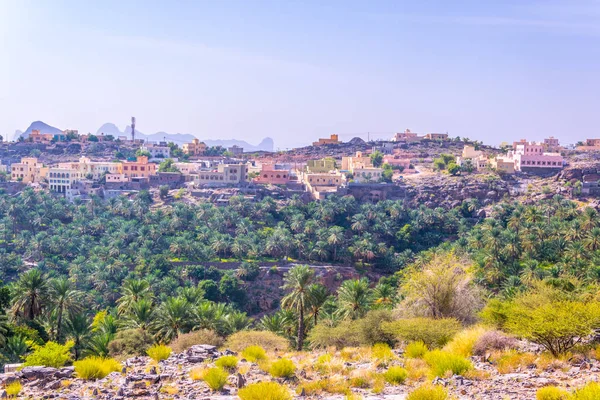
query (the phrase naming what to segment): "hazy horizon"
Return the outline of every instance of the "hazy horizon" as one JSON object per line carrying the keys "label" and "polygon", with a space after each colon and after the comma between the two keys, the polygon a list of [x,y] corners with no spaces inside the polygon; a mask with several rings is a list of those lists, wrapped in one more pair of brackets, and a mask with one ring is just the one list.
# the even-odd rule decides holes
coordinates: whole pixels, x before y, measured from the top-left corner
{"label": "hazy horizon", "polygon": [[407,128],[419,133],[438,132],[479,140],[492,145],[523,138],[539,140],[552,135],[567,143],[599,136],[600,114],[597,109],[600,99],[600,2],[596,0],[552,1],[453,2],[437,1],[302,1],[181,1],[175,6],[163,1],[108,1],[94,3],[65,0],[0,0],[0,124],[0,134],[8,138],[37,119],[56,127],[94,133],[103,123],[114,123],[122,130],[135,115],[139,130],[149,135],[159,131],[194,134],[202,139],[240,139],[256,145],[265,137],[272,137],[278,149],[300,146],[337,132],[346,140],[356,137],[386,138]]}

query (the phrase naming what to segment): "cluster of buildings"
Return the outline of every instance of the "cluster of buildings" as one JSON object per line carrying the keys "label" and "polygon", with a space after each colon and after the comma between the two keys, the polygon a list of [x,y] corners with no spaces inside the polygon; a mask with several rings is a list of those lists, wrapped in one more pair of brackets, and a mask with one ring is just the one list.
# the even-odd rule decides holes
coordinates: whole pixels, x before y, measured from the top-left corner
{"label": "cluster of buildings", "polygon": [[511,174],[517,172],[527,172],[531,173],[548,172],[552,172],[564,168],[564,157],[559,153],[560,145],[557,139],[551,137],[546,139],[542,143],[530,142],[524,139],[513,143],[511,149],[506,154],[488,158],[482,151],[476,150],[474,146],[465,146],[461,156],[456,157],[456,163],[463,167],[467,165],[471,166],[474,170],[482,170],[490,167],[498,171]]}
{"label": "cluster of buildings", "polygon": [[439,140],[444,141],[449,139],[448,133],[429,133],[422,135],[417,134],[410,131],[410,129],[407,129],[403,132],[394,134],[390,140],[393,142],[412,142],[424,140]]}

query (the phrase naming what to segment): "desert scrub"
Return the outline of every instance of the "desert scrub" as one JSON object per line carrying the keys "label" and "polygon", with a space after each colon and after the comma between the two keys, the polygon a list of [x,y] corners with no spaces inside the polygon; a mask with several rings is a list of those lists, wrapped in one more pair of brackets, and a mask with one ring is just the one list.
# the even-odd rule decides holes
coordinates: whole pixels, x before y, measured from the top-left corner
{"label": "desert scrub", "polygon": [[504,374],[515,372],[519,368],[526,368],[534,364],[536,359],[535,355],[528,353],[524,353],[518,352],[514,350],[509,350],[494,354],[491,359],[496,365],[497,369],[499,373]]}
{"label": "desert scrub", "polygon": [[393,385],[399,385],[404,383],[408,376],[408,371],[401,367],[397,366],[393,366],[388,368],[386,372],[383,374],[385,381]]}
{"label": "desert scrub", "polygon": [[446,400],[448,397],[448,393],[443,387],[429,384],[420,387],[408,394],[407,400]]}
{"label": "desert scrub", "polygon": [[331,394],[339,394],[346,395],[351,393],[350,388],[348,383],[344,377],[334,377],[324,379],[305,382],[298,386],[296,390],[297,393],[301,393],[304,388],[305,395],[310,396],[317,395],[323,393],[323,392]]}
{"label": "desert scrub", "polygon": [[267,360],[267,358],[266,351],[260,346],[253,345],[253,346],[246,347],[242,352],[242,357],[248,361],[251,362],[257,362],[263,360]]}
{"label": "desert scrub", "polygon": [[595,400],[600,399],[600,384],[595,382],[591,382],[582,388],[574,392],[572,398],[574,400]]}
{"label": "desert scrub", "polygon": [[502,351],[515,348],[517,344],[517,339],[507,335],[500,331],[494,330],[485,332],[483,335],[482,334],[473,346],[473,354],[479,356],[485,356],[486,353],[494,351]]}
{"label": "desert scrub", "polygon": [[207,384],[211,390],[216,391],[221,391],[227,382],[229,374],[221,368],[215,367],[207,370],[203,375],[203,379]]}
{"label": "desert scrub", "polygon": [[8,397],[11,398],[16,398],[19,394],[21,392],[22,386],[20,382],[21,381],[15,381],[5,386],[5,391]]}
{"label": "desert scrub", "polygon": [[68,341],[63,345],[50,341],[42,346],[32,343],[32,347],[34,351],[25,358],[24,366],[42,366],[58,368],[64,366],[67,362],[71,361],[70,349],[74,346],[74,341]]}
{"label": "desert scrub", "polygon": [[286,338],[279,336],[272,332],[268,331],[240,331],[231,335],[227,340],[225,346],[233,351],[240,352],[250,346],[258,346],[270,352],[279,351],[285,351],[289,349],[289,342]]}
{"label": "desert scrub", "polygon": [[536,400],[566,400],[570,399],[570,394],[566,391],[555,386],[549,386],[538,389],[536,393]]}
{"label": "desert scrub", "polygon": [[422,358],[426,354],[428,350],[427,345],[421,341],[415,341],[417,342],[412,342],[407,345],[404,350],[404,356],[408,358]]}
{"label": "desert scrub", "polygon": [[238,391],[238,397],[242,400],[291,400],[292,398],[288,388],[275,382],[260,382],[251,384],[243,388]]}
{"label": "desert scrub", "polygon": [[436,350],[427,353],[424,357],[424,359],[430,367],[433,375],[439,377],[444,377],[449,372],[455,375],[460,375],[473,368],[470,361],[460,356],[446,351]]}
{"label": "desert scrub", "polygon": [[151,346],[147,351],[148,356],[156,362],[159,362],[163,360],[168,359],[171,354],[172,350],[170,347],[163,345],[156,344],[156,345]]}
{"label": "desert scrub", "polygon": [[74,370],[78,378],[86,380],[93,380],[102,379],[112,372],[121,371],[121,364],[112,358],[92,357],[88,357],[78,361],[73,362]]}
{"label": "desert scrub", "polygon": [[469,357],[473,355],[473,351],[474,347],[477,342],[487,331],[486,329],[480,326],[476,326],[471,328],[464,330],[456,334],[450,342],[445,346],[443,350],[465,357]]}
{"label": "desert scrub", "polygon": [[222,368],[226,370],[232,371],[236,369],[238,362],[238,358],[232,355],[226,355],[228,356],[223,356],[216,360],[215,363],[216,366]]}
{"label": "desert scrub", "polygon": [[221,347],[225,340],[214,331],[205,329],[195,331],[180,335],[169,344],[175,353],[180,353],[195,345],[206,344]]}
{"label": "desert scrub", "polygon": [[405,367],[408,372],[408,378],[414,381],[419,381],[426,377],[430,374],[430,369],[425,361],[421,359],[407,359],[405,362]]}
{"label": "desert scrub", "polygon": [[381,365],[386,365],[395,358],[391,348],[388,344],[384,343],[378,343],[372,346],[371,353],[371,357],[375,360]]}
{"label": "desert scrub", "polygon": [[292,361],[286,358],[282,358],[274,362],[270,365],[269,372],[273,377],[280,378],[288,378],[293,377],[295,373],[296,367]]}
{"label": "desert scrub", "polygon": [[203,380],[205,374],[208,370],[209,369],[205,366],[197,366],[199,367],[195,367],[190,370],[189,375],[190,379],[194,380],[195,381],[199,380]]}

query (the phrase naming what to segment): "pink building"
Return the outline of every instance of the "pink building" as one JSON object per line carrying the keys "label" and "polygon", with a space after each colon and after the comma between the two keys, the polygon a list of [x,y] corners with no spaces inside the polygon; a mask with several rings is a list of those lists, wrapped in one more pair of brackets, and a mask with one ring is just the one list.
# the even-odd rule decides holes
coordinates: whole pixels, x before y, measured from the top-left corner
{"label": "pink building", "polygon": [[279,185],[286,184],[290,181],[289,174],[289,170],[277,169],[275,165],[271,164],[263,164],[260,172],[258,177],[254,179],[255,183],[264,184],[268,184]]}
{"label": "pink building", "polygon": [[409,169],[411,163],[410,159],[402,158],[401,158],[397,155],[386,155],[383,159],[383,164],[388,164],[394,167],[402,167],[406,170],[407,169]]}
{"label": "pink building", "polygon": [[514,149],[515,170],[520,171],[531,169],[549,168],[556,169],[562,169],[564,162],[563,157],[558,153],[553,153],[545,152],[544,150],[545,145],[532,142],[527,142],[523,140],[513,143]]}

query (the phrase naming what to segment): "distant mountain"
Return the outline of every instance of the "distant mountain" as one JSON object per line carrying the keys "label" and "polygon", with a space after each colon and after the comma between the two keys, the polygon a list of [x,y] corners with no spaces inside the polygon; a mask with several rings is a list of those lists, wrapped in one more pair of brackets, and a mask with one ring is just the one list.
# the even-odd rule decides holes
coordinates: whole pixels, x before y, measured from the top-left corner
{"label": "distant mountain", "polygon": [[[208,140],[200,139],[209,146],[217,146],[230,147],[234,145],[240,146],[246,151],[250,152],[255,151],[273,151],[274,147],[274,141],[270,138],[265,138],[256,146],[243,141],[233,139],[229,140]],[[136,129],[136,138],[143,139],[147,141],[154,142],[164,141],[173,142],[180,145],[191,142],[197,136],[190,134],[184,134],[180,133],[172,134],[165,132],[159,132],[148,135],[141,132]],[[131,137],[131,128],[129,125],[122,131],[114,124],[110,123],[106,123],[97,130],[97,135],[112,135],[116,137],[121,136]]]}
{"label": "distant mountain", "polygon": [[34,121],[24,132],[16,131],[15,134],[15,141],[19,137],[28,138],[33,130],[39,130],[41,134],[53,134],[62,132],[62,130],[58,128],[49,125],[41,121]]}

